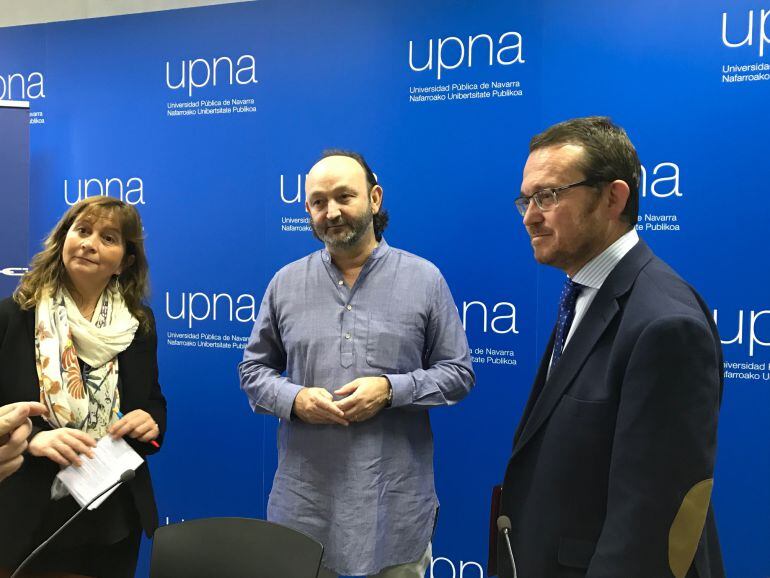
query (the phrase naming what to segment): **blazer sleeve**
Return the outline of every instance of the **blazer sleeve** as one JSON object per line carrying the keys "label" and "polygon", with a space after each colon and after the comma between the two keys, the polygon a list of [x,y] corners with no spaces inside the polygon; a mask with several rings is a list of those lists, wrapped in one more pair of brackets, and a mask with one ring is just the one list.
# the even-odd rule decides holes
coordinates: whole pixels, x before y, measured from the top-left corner
{"label": "blazer sleeve", "polygon": [[717,422],[722,384],[718,339],[704,320],[693,316],[679,315],[656,320],[644,329],[631,353],[621,391],[611,458],[607,511],[601,534],[587,573],[586,578],[611,578],[684,577],[691,564],[702,533],[710,500],[716,449]]}
{"label": "blazer sleeve", "polygon": [[[119,356],[119,370],[122,384],[121,399],[121,411],[125,414],[136,409],[141,409],[149,413],[158,425],[160,433],[156,441],[162,447],[165,434],[167,413],[166,400],[161,390],[157,358],[157,335],[154,315],[150,308],[146,308],[151,327],[143,333],[140,328],[128,349]],[[126,441],[141,455],[150,455],[159,451],[152,444],[139,442],[126,437]]]}
{"label": "blazer sleeve", "polygon": [[[34,310],[22,311],[11,297],[0,301],[0,405],[21,401],[39,401],[39,391],[34,356]],[[31,418],[33,426],[29,439],[41,431],[52,429],[44,417],[36,416]],[[46,458],[36,458],[26,452],[27,459],[48,459]]]}

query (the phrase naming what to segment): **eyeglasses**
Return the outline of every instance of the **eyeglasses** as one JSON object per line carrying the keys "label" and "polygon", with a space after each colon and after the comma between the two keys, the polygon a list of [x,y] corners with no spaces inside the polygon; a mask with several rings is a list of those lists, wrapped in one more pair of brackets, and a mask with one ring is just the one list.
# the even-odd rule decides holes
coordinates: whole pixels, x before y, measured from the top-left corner
{"label": "eyeglasses", "polygon": [[522,195],[517,198],[514,203],[520,214],[524,216],[532,200],[534,200],[538,208],[542,211],[548,211],[559,205],[560,194],[572,188],[582,186],[593,186],[603,181],[587,179],[582,181],[564,186],[540,190],[529,196]]}

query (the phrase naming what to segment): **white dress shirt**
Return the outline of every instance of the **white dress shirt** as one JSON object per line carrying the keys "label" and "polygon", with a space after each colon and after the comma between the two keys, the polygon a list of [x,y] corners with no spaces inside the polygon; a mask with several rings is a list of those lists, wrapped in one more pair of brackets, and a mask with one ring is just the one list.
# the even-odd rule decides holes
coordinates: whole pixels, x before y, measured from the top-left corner
{"label": "white dress shirt", "polygon": [[636,245],[639,240],[636,230],[632,229],[621,237],[601,253],[583,266],[572,278],[573,282],[578,283],[584,286],[577,299],[573,321],[565,342],[565,349],[576,329],[579,325],[605,280],[625,255]]}

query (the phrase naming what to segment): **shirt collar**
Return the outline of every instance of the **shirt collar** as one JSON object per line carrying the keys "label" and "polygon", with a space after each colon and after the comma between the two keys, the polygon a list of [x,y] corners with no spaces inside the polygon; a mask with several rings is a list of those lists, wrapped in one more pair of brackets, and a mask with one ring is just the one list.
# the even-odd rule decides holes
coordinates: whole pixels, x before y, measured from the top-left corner
{"label": "shirt collar", "polygon": [[[390,248],[383,236],[373,251],[367,260],[367,261],[376,260],[381,258],[385,256],[390,250]],[[331,258],[330,254],[326,248],[324,247],[321,251],[322,260],[327,263],[331,263]]]}
{"label": "shirt collar", "polygon": [[573,281],[582,285],[593,288],[598,290],[612,271],[627,253],[636,245],[639,240],[636,230],[632,229],[622,236],[597,256],[592,259],[581,268],[572,278]]}

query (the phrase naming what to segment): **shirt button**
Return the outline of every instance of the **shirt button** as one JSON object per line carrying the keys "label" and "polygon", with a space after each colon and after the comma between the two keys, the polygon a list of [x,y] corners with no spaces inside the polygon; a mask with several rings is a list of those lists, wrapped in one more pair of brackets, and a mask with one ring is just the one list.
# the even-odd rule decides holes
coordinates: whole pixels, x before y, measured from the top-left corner
{"label": "shirt button", "polygon": [[345,335],[345,339],[350,339],[351,337],[350,333],[346,333]]}
{"label": "shirt button", "polygon": [[347,305],[346,308],[349,311],[353,310],[352,309],[352,305]]}
{"label": "shirt button", "polygon": [[344,282],[343,280],[339,280],[338,283],[338,285],[342,286]]}

